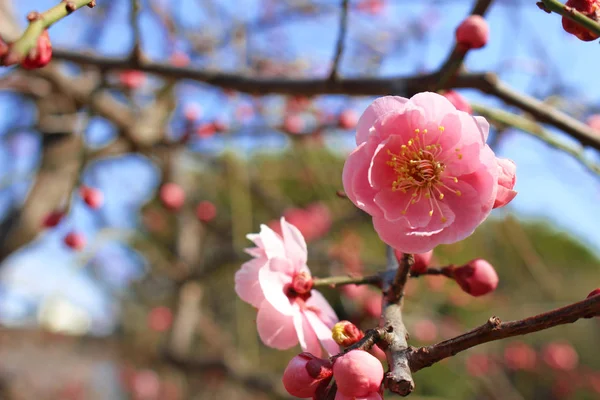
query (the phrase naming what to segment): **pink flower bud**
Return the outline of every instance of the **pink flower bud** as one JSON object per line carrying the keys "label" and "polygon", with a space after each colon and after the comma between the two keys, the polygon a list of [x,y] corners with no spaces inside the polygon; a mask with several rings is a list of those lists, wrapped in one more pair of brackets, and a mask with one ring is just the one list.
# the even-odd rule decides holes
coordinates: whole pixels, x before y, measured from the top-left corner
{"label": "pink flower bud", "polygon": [[181,208],[185,201],[185,193],[182,188],[178,185],[174,183],[164,183],[160,189],[159,195],[161,201],[166,208],[170,210],[175,211]]}
{"label": "pink flower bud", "polygon": [[201,137],[202,138],[208,138],[213,136],[216,132],[215,125],[211,123],[204,123],[197,128],[196,132],[197,136]]}
{"label": "pink flower bud", "polygon": [[85,237],[81,233],[75,232],[69,232],[64,238],[64,243],[70,248],[77,251],[81,250],[85,247],[86,243]]}
{"label": "pink flower bud", "polygon": [[304,352],[294,357],[289,363],[284,372],[282,380],[285,388],[290,395],[302,398],[312,398],[320,385],[327,385],[331,378],[332,374],[331,364],[328,360],[320,359],[309,353]]}
{"label": "pink flower bud", "polygon": [[170,60],[170,64],[177,67],[184,67],[190,64],[190,60],[189,56],[185,53],[181,51],[176,51],[171,55]]}
{"label": "pink flower bud", "polygon": [[512,160],[503,158],[497,158],[498,170],[498,189],[493,208],[503,207],[515,198],[517,192],[513,190],[516,180],[516,165]]}
{"label": "pink flower bud", "polygon": [[335,396],[334,400],[381,400],[383,399],[379,393],[377,392],[372,392],[368,394],[369,395],[363,397],[347,396],[342,393],[338,391]]}
{"label": "pink flower bud", "polygon": [[44,30],[38,38],[36,45],[29,53],[21,62],[21,66],[26,69],[34,69],[41,68],[45,66],[51,61],[52,57],[52,46],[49,35],[47,30]]}
{"label": "pink flower bud", "polygon": [[359,341],[364,337],[364,333],[355,325],[352,322],[344,320],[336,323],[332,329],[332,337],[337,344],[346,347],[351,345]]}
{"label": "pink flower bud", "polygon": [[598,132],[600,132],[600,114],[593,114],[595,115],[591,115],[587,120],[586,123],[589,127]]}
{"label": "pink flower bud", "polygon": [[154,399],[158,398],[160,390],[160,379],[157,373],[151,370],[142,370],[134,374],[132,391],[135,399],[146,400]]}
{"label": "pink flower bud", "polygon": [[455,107],[458,110],[466,112],[472,115],[472,109],[468,101],[461,95],[458,92],[450,90],[443,93],[442,95],[448,99]]}
{"label": "pink flower bud", "polygon": [[598,295],[600,295],[600,288],[598,288],[589,293],[590,294],[586,297],[588,298]]}
{"label": "pink flower bud", "polygon": [[138,89],[144,84],[146,77],[144,73],[140,71],[136,70],[128,70],[120,73],[119,78],[120,83],[126,88],[130,90]]}
{"label": "pink flower bud", "polygon": [[299,115],[293,114],[291,115],[287,115],[284,120],[283,125],[283,129],[288,132],[294,134],[299,134],[303,131],[304,127],[304,121]]}
{"label": "pink flower bud", "polygon": [[355,128],[359,117],[355,111],[351,109],[348,109],[341,112],[339,116],[338,125],[339,123],[340,128],[347,130]]}
{"label": "pink flower bud", "polygon": [[202,201],[197,205],[196,210],[196,215],[199,220],[203,222],[208,222],[212,220],[216,217],[217,210],[215,205],[209,201]]}
{"label": "pink flower bud", "polygon": [[80,187],[80,195],[84,201],[90,208],[94,209],[98,209],[103,203],[104,198],[103,197],[103,193],[99,190],[95,188],[84,186]]}
{"label": "pink flower bud", "polygon": [[[420,273],[425,273],[431,261],[433,253],[433,249],[425,253],[420,253],[414,254],[414,263],[411,268],[411,272]],[[393,250],[398,262],[401,262],[403,255],[403,253],[397,250]]]}
{"label": "pink flower bud", "polygon": [[456,38],[458,45],[466,50],[481,48],[486,45],[489,37],[489,28],[487,22],[482,16],[476,15],[471,15],[461,22],[461,23],[456,30]]}
{"label": "pink flower bud", "polygon": [[306,294],[310,292],[314,284],[313,279],[309,273],[305,272],[300,272],[294,276],[292,280],[291,289],[297,294]]}
{"label": "pink flower bud", "polygon": [[372,317],[378,318],[381,314],[382,310],[382,303],[381,294],[372,291],[368,291],[364,296],[363,301],[363,311],[368,315]]}
{"label": "pink flower bud", "polygon": [[438,332],[437,326],[432,320],[428,319],[423,319],[416,322],[412,327],[411,331],[414,337],[418,340],[422,342],[432,342],[436,339]]}
{"label": "pink flower bud", "polygon": [[169,329],[172,323],[173,319],[173,314],[170,308],[164,306],[160,306],[154,308],[149,312],[147,322],[149,328],[154,331],[159,332],[163,332]]}
{"label": "pink flower bud", "polygon": [[[598,0],[568,0],[565,5],[565,7],[572,7],[594,21],[599,21],[600,15],[598,15],[598,11],[599,7]],[[572,34],[583,41],[591,41],[596,40],[599,36],[583,27],[575,21],[563,16],[562,19],[562,25],[564,30],[569,33]]]}
{"label": "pink flower bud", "polygon": [[569,343],[563,342],[555,342],[547,345],[542,352],[542,357],[545,363],[555,370],[570,371],[575,369],[578,364],[578,355],[574,349]]}
{"label": "pink flower bud", "polygon": [[463,290],[473,296],[482,296],[495,290],[498,284],[499,280],[498,276],[492,265],[485,260],[481,259],[476,259],[471,261],[467,264],[458,268],[454,269],[453,273],[456,281]]}
{"label": "pink flower bud", "polygon": [[340,290],[342,294],[343,294],[350,299],[360,299],[364,297],[368,291],[368,289],[366,286],[362,285],[348,284],[350,285],[344,285],[340,287]]}
{"label": "pink flower bud", "polygon": [[493,368],[492,361],[488,355],[484,354],[474,354],[469,356],[466,360],[466,367],[467,371],[470,375],[475,377],[484,376],[488,374]]}
{"label": "pink flower bud", "polygon": [[536,358],[537,358],[535,350],[525,343],[521,342],[515,342],[510,344],[505,348],[504,355],[504,360],[507,367],[513,370],[526,370],[530,371],[535,369],[536,363]]}
{"label": "pink flower bud", "polygon": [[378,392],[383,378],[383,368],[379,360],[367,352],[360,350],[353,350],[336,359],[333,368],[333,373],[338,386],[338,391],[347,396],[364,397],[373,392]]}
{"label": "pink flower bud", "polygon": [[60,223],[64,216],[64,211],[53,211],[46,215],[42,222],[42,226],[45,228],[49,228],[57,226]]}

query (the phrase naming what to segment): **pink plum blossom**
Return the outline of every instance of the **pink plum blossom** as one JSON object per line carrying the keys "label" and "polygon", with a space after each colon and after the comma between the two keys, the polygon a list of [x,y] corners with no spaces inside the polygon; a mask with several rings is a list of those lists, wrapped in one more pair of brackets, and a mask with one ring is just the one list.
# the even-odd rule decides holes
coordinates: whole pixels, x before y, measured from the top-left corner
{"label": "pink plum blossom", "polygon": [[300,343],[302,350],[309,352],[319,358],[321,354],[321,344],[330,355],[339,353],[339,347],[331,337],[331,328],[339,321],[334,311],[323,296],[312,288],[312,278],[307,264],[307,249],[305,241],[299,230],[283,218],[281,218],[281,236],[265,225],[261,225],[261,233],[248,235],[249,239],[255,243],[256,247],[245,250],[255,258],[243,264],[241,269],[235,274],[235,291],[242,300],[258,308],[257,325],[259,336],[265,345],[278,349],[288,349]]}
{"label": "pink plum blossom", "polygon": [[289,363],[284,372],[282,381],[287,392],[292,395],[301,398],[312,398],[320,387],[325,386],[330,382],[332,375],[331,363],[327,360],[321,359],[309,353],[301,353],[293,358]]}
{"label": "pink plum blossom", "polygon": [[443,96],[425,91],[408,99],[395,96],[377,98],[365,111],[357,124],[356,142],[358,147],[350,154],[344,166],[343,183],[348,198],[358,207],[372,216],[375,229],[383,241],[398,251],[412,253],[426,253],[439,244],[450,244],[466,238],[486,219],[493,207],[498,191],[499,167],[494,153],[486,143],[490,124],[483,118],[472,116],[459,110]]}
{"label": "pink plum blossom", "polygon": [[366,396],[361,397],[347,396],[340,392],[337,392],[334,400],[381,400],[383,399],[381,395],[377,392],[372,392],[370,393]]}

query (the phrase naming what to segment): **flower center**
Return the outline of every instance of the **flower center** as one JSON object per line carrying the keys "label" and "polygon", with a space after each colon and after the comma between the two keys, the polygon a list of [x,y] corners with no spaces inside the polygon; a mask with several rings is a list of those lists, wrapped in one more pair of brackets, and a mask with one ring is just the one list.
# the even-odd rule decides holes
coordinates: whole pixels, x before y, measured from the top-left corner
{"label": "flower center", "polygon": [[[449,179],[457,184],[458,178],[445,175],[446,164],[440,160],[443,150],[442,145],[438,143],[444,131],[444,126],[438,126],[439,133],[438,140],[434,143],[425,145],[425,137],[428,133],[427,129],[415,129],[414,136],[407,143],[402,145],[398,155],[388,150],[390,160],[386,163],[396,172],[396,178],[392,183],[392,191],[400,191],[404,193],[411,193],[412,198],[401,213],[405,215],[410,205],[418,203],[423,198],[428,200],[430,207],[429,216],[433,216],[435,209],[439,212],[442,223],[446,221],[438,201],[444,201],[444,191],[449,191],[460,197],[462,192],[449,188],[442,180]],[[459,149],[455,149],[458,158],[463,159]]]}
{"label": "flower center", "polygon": [[310,274],[306,272],[302,272],[297,274],[293,277],[292,282],[284,286],[284,292],[290,300],[300,299],[305,301],[311,297],[311,290],[314,284],[312,278]]}

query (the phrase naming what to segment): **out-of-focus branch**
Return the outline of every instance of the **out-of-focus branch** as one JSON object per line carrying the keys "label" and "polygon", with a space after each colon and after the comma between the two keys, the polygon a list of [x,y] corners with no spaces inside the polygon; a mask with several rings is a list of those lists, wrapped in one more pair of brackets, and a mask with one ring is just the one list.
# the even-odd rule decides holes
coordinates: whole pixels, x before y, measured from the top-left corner
{"label": "out-of-focus branch", "polygon": [[42,34],[42,32],[56,22],[67,16],[71,13],[80,8],[85,6],[94,7],[96,2],[95,0],[69,0],[67,1],[62,1],[57,5],[42,13],[32,12],[27,16],[30,22],[28,27],[18,40],[12,43],[8,52],[5,56],[3,62],[8,65],[17,63],[26,56],[31,49],[36,45],[38,37]]}
{"label": "out-of-focus branch", "polygon": [[[405,77],[340,79],[335,80],[323,79],[300,79],[258,78],[244,75],[177,67],[167,64],[146,61],[137,66],[127,59],[98,56],[56,49],[54,53],[55,58],[82,64],[94,65],[103,70],[136,68],[143,71],[170,78],[195,80],[228,89],[255,94],[274,93],[309,96],[325,94],[363,95],[367,96],[392,94],[410,96],[419,92],[436,90],[440,79],[440,73]],[[519,93],[500,81],[494,73],[463,73],[456,75],[450,87],[455,88],[474,88],[499,98],[508,104],[518,107],[532,115],[538,121],[552,125],[572,136],[584,145],[600,149],[600,139],[591,128],[562,112],[530,96]]]}
{"label": "out-of-focus branch", "polygon": [[488,107],[472,103],[472,107],[475,112],[485,117],[489,120],[503,126],[508,126],[522,131],[528,133],[549,145],[562,151],[572,156],[593,173],[600,175],[600,166],[588,159],[581,147],[561,142],[536,122],[526,117],[508,112],[500,109]]}
{"label": "out-of-focus branch", "polygon": [[538,2],[537,3],[538,7],[548,12],[554,12],[563,16],[575,22],[590,31],[600,36],[600,23],[597,22],[583,14],[574,8],[567,6],[561,2],[556,0],[543,0]]}
{"label": "out-of-focus branch", "polygon": [[538,315],[517,321],[503,322],[497,317],[491,317],[485,324],[459,336],[433,345],[419,348],[411,348],[407,355],[411,371],[416,372],[435,363],[475,346],[488,342],[531,333],[551,328],[560,325],[574,322],[582,318],[589,318],[600,315],[600,295],[596,295],[576,303]]}
{"label": "out-of-focus branch", "polygon": [[348,16],[348,10],[349,0],[342,0],[341,3],[339,32],[338,35],[335,52],[332,64],[332,68],[329,77],[330,80],[334,80],[338,78],[338,72],[339,66],[343,52],[344,48],[344,43],[346,36]]}

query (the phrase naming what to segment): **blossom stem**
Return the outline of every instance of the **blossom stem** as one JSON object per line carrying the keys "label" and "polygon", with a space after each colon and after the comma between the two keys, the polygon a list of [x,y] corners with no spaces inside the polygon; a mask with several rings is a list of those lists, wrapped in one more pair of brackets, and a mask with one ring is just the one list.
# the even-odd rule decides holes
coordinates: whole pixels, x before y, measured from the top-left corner
{"label": "blossom stem", "polygon": [[567,6],[561,2],[556,0],[542,0],[537,3],[540,8],[548,12],[554,12],[563,16],[571,20],[597,35],[600,35],[600,24],[572,7]]}
{"label": "blossom stem", "polygon": [[42,13],[31,12],[28,17],[30,23],[24,33],[10,46],[10,50],[3,60],[5,64],[13,64],[18,62],[25,57],[32,48],[34,48],[40,35],[53,24],[58,21],[67,16],[74,11],[85,6],[93,7],[95,4],[95,0],[71,0],[67,1],[62,1],[57,5]]}
{"label": "blossom stem", "polygon": [[313,282],[314,286],[328,286],[335,287],[344,285],[355,284],[359,285],[364,284],[369,284],[377,286],[381,285],[382,278],[382,274],[374,274],[376,275],[362,276],[336,276],[324,278],[314,278]]}

